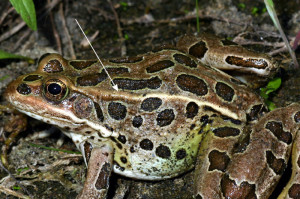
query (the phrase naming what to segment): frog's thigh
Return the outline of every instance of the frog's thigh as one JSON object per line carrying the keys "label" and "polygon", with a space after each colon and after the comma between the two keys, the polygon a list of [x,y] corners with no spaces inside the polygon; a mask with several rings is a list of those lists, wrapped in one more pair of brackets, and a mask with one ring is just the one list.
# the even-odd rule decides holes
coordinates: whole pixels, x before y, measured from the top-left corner
{"label": "frog's thigh", "polygon": [[299,130],[293,144],[292,153],[292,174],[290,180],[287,185],[282,192],[278,198],[278,199],[289,198],[296,198],[300,196],[300,130]]}
{"label": "frog's thigh", "polygon": [[[249,139],[234,150],[232,154],[231,160],[226,170],[226,174],[222,177],[221,186],[222,192],[225,197],[242,198],[267,198],[271,195],[283,173],[287,166],[288,160],[291,154],[292,144],[299,129],[299,119],[295,120],[295,115],[300,114],[300,104],[294,104],[284,108],[280,108],[268,113],[263,117],[253,126]],[[244,194],[243,197],[236,197],[241,195]]]}
{"label": "frog's thigh", "polygon": [[234,145],[242,135],[243,123],[239,122],[235,122],[232,120],[226,120],[219,116],[220,117],[214,117],[213,122],[202,129],[203,135],[204,137],[200,144],[195,169],[195,174],[194,179],[195,189],[194,198],[222,198],[222,193],[220,187],[222,177],[225,171],[230,160],[230,156],[229,152],[233,150],[232,149]]}
{"label": "frog's thigh", "polygon": [[113,148],[110,142],[103,142],[96,145],[90,144],[93,142],[86,141],[82,144],[84,151],[85,158],[88,165],[87,176],[84,185],[83,189],[79,195],[78,195],[77,199],[101,199],[106,197],[106,194],[109,187],[109,178],[112,170],[113,162]]}

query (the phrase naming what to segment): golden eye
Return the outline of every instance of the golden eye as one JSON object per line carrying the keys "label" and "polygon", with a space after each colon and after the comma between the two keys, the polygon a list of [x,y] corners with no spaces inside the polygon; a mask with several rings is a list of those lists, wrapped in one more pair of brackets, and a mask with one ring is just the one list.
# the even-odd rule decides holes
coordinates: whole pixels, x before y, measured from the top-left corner
{"label": "golden eye", "polygon": [[57,79],[51,79],[47,81],[46,82],[44,85],[44,94],[47,99],[53,101],[59,101],[64,100],[68,93],[68,89],[66,85],[61,81]]}

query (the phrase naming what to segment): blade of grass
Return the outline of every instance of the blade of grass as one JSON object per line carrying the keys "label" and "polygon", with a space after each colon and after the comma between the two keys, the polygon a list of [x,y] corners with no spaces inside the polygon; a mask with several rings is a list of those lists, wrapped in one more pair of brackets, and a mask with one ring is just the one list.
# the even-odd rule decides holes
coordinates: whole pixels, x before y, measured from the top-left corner
{"label": "blade of grass", "polygon": [[37,26],[36,17],[35,7],[33,1],[34,0],[10,0],[11,3],[16,10],[21,16],[22,18],[26,23],[32,30],[37,30]]}
{"label": "blade of grass", "polygon": [[290,45],[282,28],[279,22],[275,9],[274,4],[272,0],[264,0],[267,10],[275,26],[279,31],[281,36],[285,43],[286,47],[287,47],[290,54],[293,60],[295,67],[299,67],[299,65],[296,58],[294,51],[292,50]]}

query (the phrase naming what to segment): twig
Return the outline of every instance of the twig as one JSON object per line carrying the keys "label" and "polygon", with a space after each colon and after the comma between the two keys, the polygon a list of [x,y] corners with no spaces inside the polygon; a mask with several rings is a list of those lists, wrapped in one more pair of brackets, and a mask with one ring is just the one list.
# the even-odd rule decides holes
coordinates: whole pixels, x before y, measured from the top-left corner
{"label": "twig", "polygon": [[119,18],[117,13],[111,1],[109,0],[108,1],[108,2],[110,5],[112,11],[114,15],[117,27],[117,30],[118,34],[121,44],[121,56],[125,56],[126,54],[127,48],[126,50],[125,40],[123,36],[122,29],[121,27]]}
{"label": "twig", "polygon": [[14,10],[14,7],[10,7],[6,12],[4,12],[0,18],[0,26],[2,24],[4,20],[7,16],[8,15]]}
{"label": "twig", "polygon": [[3,186],[0,186],[0,192],[1,192],[7,195],[11,195],[19,198],[26,199],[30,199],[30,197],[28,196],[26,196],[20,193],[7,188]]}
{"label": "twig", "polygon": [[31,33],[31,30],[29,29],[27,29],[24,34],[22,34],[20,38],[18,40],[14,45],[14,47],[12,51],[13,51],[17,50],[20,46],[23,40],[28,37]]}
{"label": "twig", "polygon": [[26,25],[27,24],[23,21],[21,22],[17,25],[2,35],[0,37],[0,42],[1,42],[7,39],[11,36],[16,33]]}
{"label": "twig", "polygon": [[[56,41],[57,47],[59,54],[62,54],[62,50],[61,41],[58,33],[54,22],[53,17],[52,11],[49,11],[50,22],[52,27],[54,37]],[[47,3],[50,4],[51,2],[51,0],[47,0]]]}
{"label": "twig", "polygon": [[67,42],[69,47],[70,53],[70,55],[72,59],[76,59],[75,51],[74,50],[73,45],[68,29],[66,25],[66,23],[63,11],[63,5],[64,4],[60,3],[59,8],[59,14],[61,19],[62,25],[64,31],[68,42]]}

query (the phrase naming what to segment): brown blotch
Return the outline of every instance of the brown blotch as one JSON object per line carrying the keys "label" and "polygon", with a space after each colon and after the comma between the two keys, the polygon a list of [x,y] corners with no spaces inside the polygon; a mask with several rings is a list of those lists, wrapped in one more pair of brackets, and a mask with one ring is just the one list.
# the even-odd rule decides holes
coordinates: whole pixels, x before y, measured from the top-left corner
{"label": "brown blotch", "polygon": [[142,125],[143,121],[143,118],[140,116],[135,116],[132,121],[132,125],[136,128],[138,128]]}
{"label": "brown blotch", "polygon": [[300,111],[298,112],[294,115],[294,119],[296,123],[299,123],[300,121]]}
{"label": "brown blotch", "polygon": [[109,102],[108,108],[108,112],[111,117],[116,120],[121,120],[125,118],[127,113],[127,109],[126,106],[118,102],[111,102],[110,104]]}
{"label": "brown blotch", "polygon": [[96,63],[98,62],[95,60],[87,60],[85,61],[70,61],[69,64],[74,67],[74,68],[78,70],[82,70],[87,68]]}
{"label": "brown blotch", "polygon": [[220,152],[216,150],[214,150],[210,152],[208,157],[209,157],[210,166],[209,167],[209,171],[218,170],[223,172],[225,171],[230,160],[229,156],[225,153],[227,152]]}
{"label": "brown blotch", "polygon": [[175,115],[172,109],[166,109],[162,111],[158,114],[158,115],[156,119],[157,123],[160,127],[166,126],[171,124],[175,117]]}
{"label": "brown blotch", "polygon": [[98,73],[94,74],[91,74],[82,76],[77,78],[76,83],[77,81],[77,85],[82,86],[95,86],[100,83],[106,79],[107,79],[107,74],[105,73]]}
{"label": "brown blotch", "polygon": [[102,122],[104,121],[104,116],[101,108],[99,104],[95,102],[94,101],[94,106],[96,111],[97,117],[101,123]]}
{"label": "brown blotch", "polygon": [[120,57],[122,58],[118,58],[110,59],[109,61],[113,63],[135,63],[143,60],[143,57]]}
{"label": "brown blotch", "polygon": [[258,59],[244,58],[232,56],[228,56],[225,60],[228,64],[233,65],[239,66],[247,68],[254,68],[263,69],[267,67],[268,67],[268,63],[263,59]]}
{"label": "brown blotch", "polygon": [[30,82],[42,79],[43,77],[39,75],[29,75],[22,80],[24,81]]}
{"label": "brown blotch", "polygon": [[202,199],[204,198],[200,195],[198,193],[196,197],[195,195],[195,199]]}
{"label": "brown blotch", "polygon": [[247,116],[247,121],[253,121],[258,119],[266,110],[266,109],[263,104],[258,104],[260,105],[255,105],[251,108],[250,113],[247,113],[246,118]]}
{"label": "brown blotch", "polygon": [[217,82],[216,86],[215,87],[215,88],[217,95],[226,101],[230,102],[231,101],[232,101],[234,94],[235,94],[233,89],[229,86],[228,85],[221,82]]}
{"label": "brown blotch", "polygon": [[140,147],[145,150],[152,150],[153,148],[153,142],[151,140],[147,139],[143,139],[140,143]]}
{"label": "brown blotch", "polygon": [[88,118],[90,115],[92,111],[93,106],[93,102],[88,98],[83,96],[79,96],[75,101],[73,106],[73,110],[75,111],[76,116],[78,116],[80,118]]}
{"label": "brown blotch", "polygon": [[84,145],[84,151],[87,164],[88,163],[90,158],[91,152],[93,148],[92,144],[88,142],[85,142]]}
{"label": "brown blotch", "polygon": [[177,151],[176,153],[176,157],[179,161],[180,160],[185,158],[187,154],[185,149],[181,149]]}
{"label": "brown blotch", "polygon": [[31,88],[27,85],[28,84],[22,83],[17,87],[16,91],[17,89],[17,92],[23,95],[27,95],[31,93]]}
{"label": "brown blotch", "polygon": [[185,74],[184,74],[177,76],[176,82],[179,87],[180,88],[185,91],[187,91],[197,95],[200,96],[206,95],[208,92],[208,88],[205,82],[197,77]]}
{"label": "brown blotch", "polygon": [[126,164],[127,162],[127,158],[125,157],[121,157],[120,159],[122,163]]}
{"label": "brown blotch", "polygon": [[154,73],[165,69],[170,67],[174,66],[174,63],[172,61],[168,60],[163,60],[161,61],[160,61],[146,68],[147,73]]}
{"label": "brown blotch", "polygon": [[214,129],[213,132],[216,135],[214,136],[223,137],[221,138],[232,136],[236,136],[240,134],[240,130],[236,128],[230,127],[224,126],[226,127],[222,127]]}
{"label": "brown blotch", "polygon": [[225,46],[237,46],[238,44],[230,40],[226,39],[222,39],[221,41],[224,47]]}
{"label": "brown blotch", "polygon": [[174,54],[173,56],[175,60],[181,64],[183,64],[191,68],[196,68],[197,66],[196,62],[189,57],[185,55],[181,54]]}
{"label": "brown blotch", "polygon": [[56,60],[51,60],[47,63],[43,69],[45,72],[50,73],[54,73],[61,72],[63,71],[63,67],[61,63],[58,60],[54,59]]}
{"label": "brown blotch", "polygon": [[125,144],[126,142],[127,141],[125,136],[123,135],[119,135],[117,139],[122,143]]}
{"label": "brown blotch", "polygon": [[299,199],[300,197],[300,184],[293,184],[290,188],[288,192],[289,197],[291,197],[293,199]]}
{"label": "brown blotch", "polygon": [[154,77],[150,79],[142,79],[138,80],[126,78],[116,78],[112,81],[116,84],[117,84],[120,89],[129,90],[138,90],[147,88],[152,89],[157,89],[161,86],[162,82],[162,80],[157,77]]}
{"label": "brown blotch", "polygon": [[161,145],[157,147],[155,152],[157,156],[158,156],[165,159],[169,158],[171,156],[171,152],[169,148],[170,147],[165,146],[161,144]]}
{"label": "brown blotch", "polygon": [[194,102],[189,102],[186,107],[186,117],[189,118],[193,119],[198,113],[198,109],[199,109],[198,105]]}
{"label": "brown blotch", "polygon": [[96,189],[99,190],[104,190],[102,189],[107,190],[109,187],[109,180],[111,172],[111,164],[109,163],[104,163],[102,167],[96,182],[95,185]]}
{"label": "brown blotch", "polygon": [[281,175],[284,171],[286,167],[286,163],[285,163],[284,159],[279,158],[279,159],[276,158],[271,151],[266,151],[266,156],[267,162],[269,166],[277,175]]}
{"label": "brown blotch", "polygon": [[201,41],[191,47],[189,50],[189,54],[190,54],[198,58],[202,59],[207,51],[209,49],[206,46],[205,42]]}
{"label": "brown blotch", "polygon": [[146,99],[142,101],[141,105],[141,109],[145,111],[151,112],[157,109],[161,106],[162,102],[163,101],[159,98],[155,97],[149,97],[151,98],[146,98]]}
{"label": "brown blotch", "polygon": [[235,181],[230,179],[228,175],[226,175],[228,174],[224,175],[221,181],[221,188],[223,195],[225,198],[244,199],[257,199],[257,197],[255,193],[255,185],[249,183],[244,181],[238,186]]}
{"label": "brown blotch", "polygon": [[273,133],[276,138],[283,142],[287,144],[291,144],[292,140],[292,134],[289,132],[287,132],[283,130],[283,126],[281,122],[271,121],[273,122],[268,122],[266,125],[266,129],[270,130]]}

